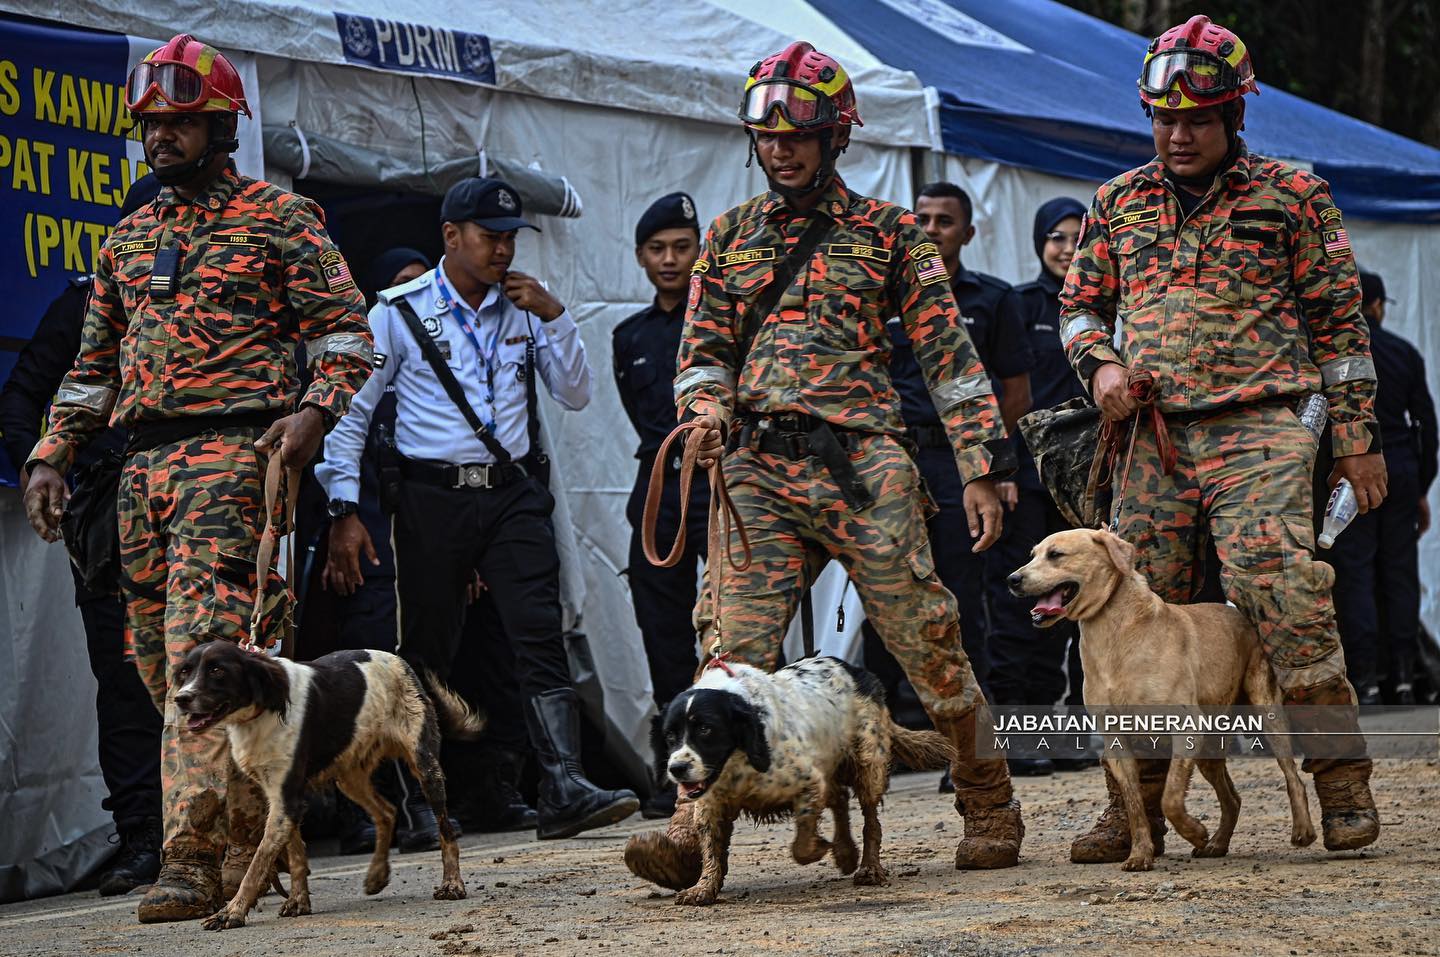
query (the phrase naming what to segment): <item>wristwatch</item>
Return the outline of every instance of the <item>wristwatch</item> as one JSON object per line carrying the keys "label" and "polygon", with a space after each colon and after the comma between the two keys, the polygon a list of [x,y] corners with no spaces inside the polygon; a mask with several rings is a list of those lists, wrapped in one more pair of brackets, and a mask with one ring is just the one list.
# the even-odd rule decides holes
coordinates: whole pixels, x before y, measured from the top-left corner
{"label": "wristwatch", "polygon": [[356,513],[358,509],[358,503],[351,501],[347,501],[339,499],[333,499],[328,502],[327,510],[330,517],[337,520],[347,517]]}

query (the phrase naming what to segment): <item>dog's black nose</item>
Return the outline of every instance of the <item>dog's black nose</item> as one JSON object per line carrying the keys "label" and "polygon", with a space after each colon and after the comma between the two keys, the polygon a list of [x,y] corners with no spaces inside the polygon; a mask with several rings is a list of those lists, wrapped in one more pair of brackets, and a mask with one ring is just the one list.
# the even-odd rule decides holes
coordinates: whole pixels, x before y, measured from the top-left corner
{"label": "dog's black nose", "polygon": [[671,776],[678,780],[688,773],[691,765],[687,762],[674,762],[670,764],[668,769]]}
{"label": "dog's black nose", "polygon": [[193,694],[186,692],[181,692],[175,696],[174,701],[175,705],[182,710],[188,707],[193,699]]}
{"label": "dog's black nose", "polygon": [[1013,573],[1008,577],[1007,582],[1011,590],[1019,588],[1024,580],[1022,576],[1018,571]]}

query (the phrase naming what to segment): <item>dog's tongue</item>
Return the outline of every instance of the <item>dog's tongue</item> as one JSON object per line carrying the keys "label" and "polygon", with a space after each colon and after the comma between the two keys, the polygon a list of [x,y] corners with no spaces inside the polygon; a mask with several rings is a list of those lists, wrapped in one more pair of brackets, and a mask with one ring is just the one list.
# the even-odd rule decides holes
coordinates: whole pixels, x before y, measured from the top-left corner
{"label": "dog's tongue", "polygon": [[210,716],[207,714],[190,714],[187,718],[186,725],[188,730],[193,731],[197,731],[203,729]]}
{"label": "dog's tongue", "polygon": [[1032,614],[1046,616],[1050,616],[1063,614],[1064,605],[1063,596],[1063,588],[1057,588],[1056,590],[1039,600],[1032,609]]}

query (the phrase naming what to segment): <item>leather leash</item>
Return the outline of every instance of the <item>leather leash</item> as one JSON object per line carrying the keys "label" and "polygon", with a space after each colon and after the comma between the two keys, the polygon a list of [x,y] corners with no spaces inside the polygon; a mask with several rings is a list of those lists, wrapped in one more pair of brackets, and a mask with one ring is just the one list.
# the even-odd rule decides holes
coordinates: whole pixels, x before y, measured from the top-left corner
{"label": "leather leash", "polygon": [[1108,530],[1117,534],[1119,516],[1128,487],[1135,445],[1142,419],[1148,409],[1164,474],[1173,474],[1178,458],[1162,412],[1155,406],[1156,386],[1153,375],[1147,370],[1131,369],[1127,378],[1127,393],[1140,404],[1130,420],[1128,444],[1122,436],[1127,422],[1104,419],[1096,452],[1093,459],[1088,484],[1088,500],[1094,504],[1096,492],[1110,484],[1122,443],[1128,445],[1123,467],[1120,472],[1120,484],[1113,501]]}
{"label": "leather leash", "polygon": [[[725,658],[720,608],[722,563],[727,562],[737,571],[748,569],[752,560],[752,551],[744,525],[725,485],[721,458],[706,470],[710,485],[708,513],[708,556],[704,567],[715,628],[715,639],[711,653],[716,660]],[[643,552],[647,560],[658,567],[672,567],[678,563],[684,550],[690,494],[697,465],[698,441],[685,441],[680,468],[680,519],[676,538],[668,554],[662,559],[655,548],[656,527],[665,478],[664,473],[671,445],[688,432],[704,430],[699,423],[693,421],[680,424],[667,436],[656,455],[647,490],[641,526]],[[736,560],[732,541],[737,531],[742,555],[741,561]]]}
{"label": "leather leash", "polygon": [[[260,631],[263,607],[270,567],[280,535],[294,531],[294,518],[300,482],[300,470],[284,468],[281,447],[276,447],[270,455],[264,482],[264,498],[266,519],[257,552],[255,597],[252,610],[248,637],[240,641],[240,647],[249,651],[262,652]],[[294,567],[294,543],[292,534],[287,540],[286,586],[289,587]],[[280,656],[293,659],[293,627],[282,635]],[[284,481],[283,501],[279,503],[282,513],[280,523],[276,523],[277,503],[282,494],[281,482]]]}

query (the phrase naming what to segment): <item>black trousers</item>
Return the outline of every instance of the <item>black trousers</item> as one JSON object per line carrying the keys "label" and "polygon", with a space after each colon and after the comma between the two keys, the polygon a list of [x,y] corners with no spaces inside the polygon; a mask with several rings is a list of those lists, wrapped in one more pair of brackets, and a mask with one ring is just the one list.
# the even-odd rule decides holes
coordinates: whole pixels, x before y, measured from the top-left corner
{"label": "black trousers", "polygon": [[1356,517],[1330,550],[1320,550],[1316,556],[1330,563],[1335,569],[1334,599],[1348,674],[1357,691],[1378,685],[1382,677],[1393,683],[1412,683],[1419,628],[1420,588],[1418,569],[1418,504],[1420,496],[1418,469],[1400,467],[1389,472],[1387,498],[1379,508]]}
{"label": "black trousers", "polygon": [[443,679],[450,675],[461,643],[468,612],[466,588],[477,572],[489,589],[498,621],[514,652],[519,690],[528,697],[572,685],[563,639],[559,589],[559,559],[550,517],[555,501],[538,479],[526,478],[514,484],[491,490],[449,489],[413,481],[403,482],[392,522],[400,616],[399,654],[414,666],[426,666]]}
{"label": "black trousers", "polygon": [[[947,447],[921,446],[916,462],[938,512],[927,521],[927,528],[936,572],[941,581],[957,600],[961,630],[961,642],[976,678],[988,696],[990,674],[992,669],[988,638],[989,628],[983,586],[984,566],[982,556],[971,551],[975,540],[970,537],[963,501],[963,487],[952,451]],[[888,676],[901,677],[900,669],[883,645],[870,623],[866,621],[861,627],[866,667],[884,679]],[[893,701],[895,688],[887,687]]]}
{"label": "black trousers", "polygon": [[990,616],[989,650],[991,661],[989,688],[997,705],[1052,705],[1067,693],[1066,648],[1072,638],[1078,639],[1077,627],[1067,620],[1045,629],[1033,627],[1029,613],[1035,599],[1011,596],[1007,583],[1008,576],[1029,561],[1031,549],[1047,535],[1070,528],[1045,491],[1021,488],[1016,509],[1005,512],[1002,536],[983,556],[986,599]]}
{"label": "black trousers", "polygon": [[110,795],[101,805],[111,813],[117,828],[126,828],[146,818],[161,818],[160,751],[161,717],[133,662],[124,657],[125,604],[120,596],[86,597],[77,584],[78,605],[85,630],[89,663],[98,685],[95,704],[98,723],[98,755],[101,772]]}
{"label": "black trousers", "polygon": [[[705,559],[708,541],[708,483],[700,479],[692,487],[686,531],[686,546],[678,564],[665,569],[651,564],[644,556],[641,533],[644,502],[654,455],[642,458],[639,473],[626,509],[632,529],[627,571],[636,620],[642,634],[657,710],[691,685],[699,664],[693,614],[697,598],[698,564]],[[679,528],[681,499],[678,473],[668,469],[656,523],[656,550],[667,554]]]}

